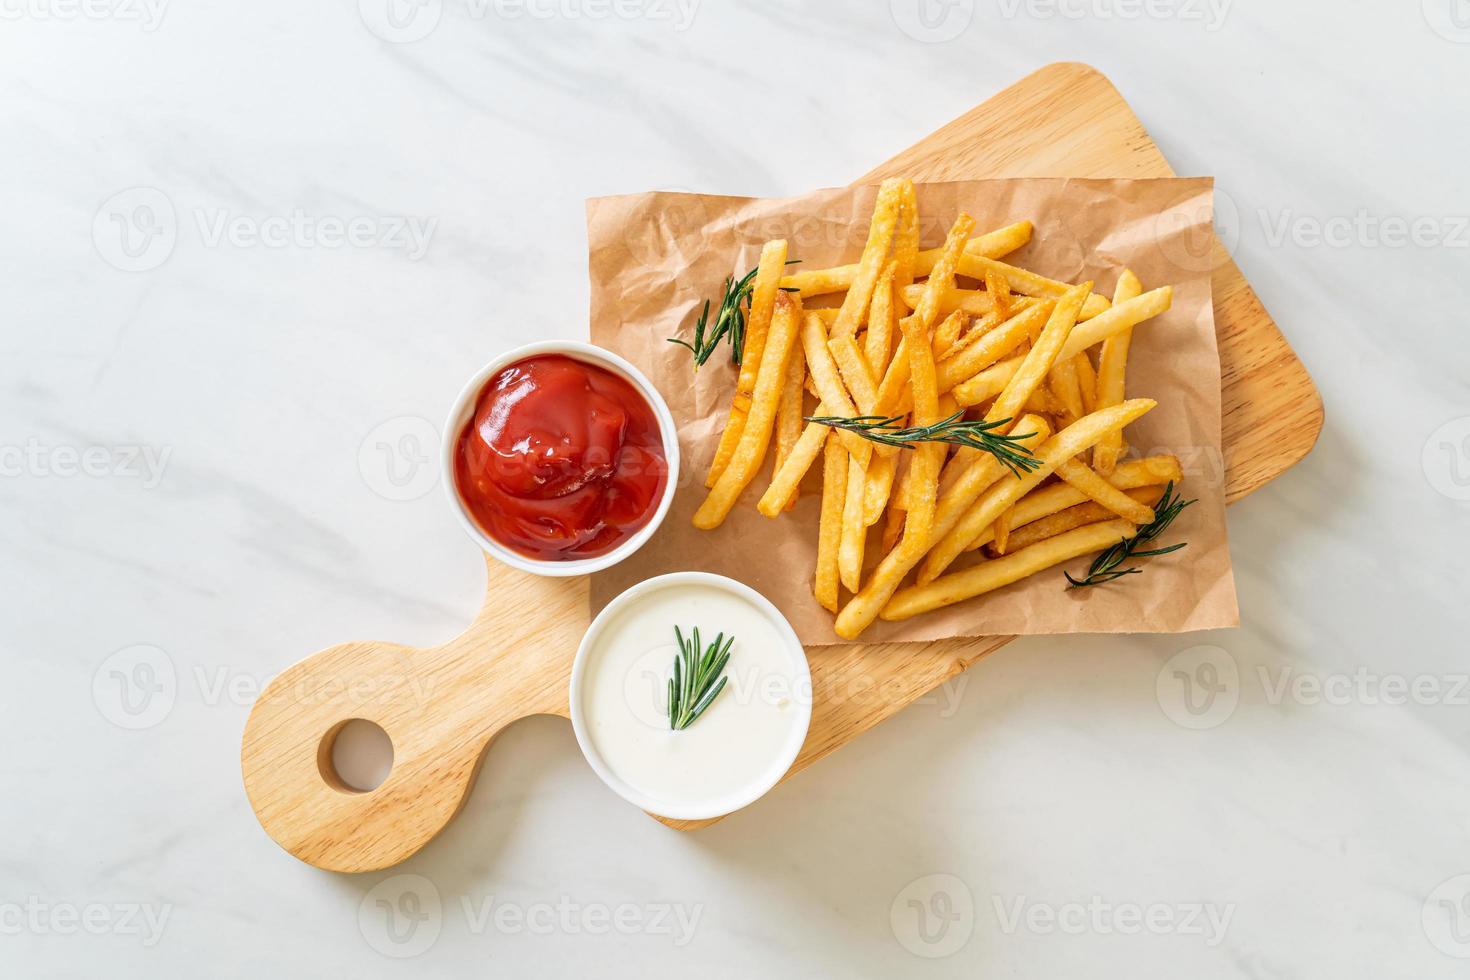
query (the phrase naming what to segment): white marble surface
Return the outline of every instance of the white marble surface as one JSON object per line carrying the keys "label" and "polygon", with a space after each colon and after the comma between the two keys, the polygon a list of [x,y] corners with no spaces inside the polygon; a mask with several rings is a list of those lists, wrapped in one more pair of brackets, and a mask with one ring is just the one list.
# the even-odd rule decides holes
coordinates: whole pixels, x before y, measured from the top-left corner
{"label": "white marble surface", "polygon": [[[0,976],[927,976],[1452,977],[1468,968],[1470,869],[1465,575],[1470,506],[1466,189],[1470,8],[1461,0],[1396,3],[1156,0],[956,0],[919,21],[912,0],[817,4],[548,0],[532,7],[428,0],[422,40],[395,44],[371,33],[356,3],[12,0],[0,5],[0,503],[0,610],[6,649],[0,695]],[[1312,457],[1230,513],[1244,627],[1211,635],[1030,640],[1014,645],[723,825],[693,837],[670,832],[618,801],[585,767],[565,722],[531,719],[498,741],[458,823],[395,873],[343,877],[312,870],[276,848],[256,825],[239,784],[238,741],[253,689],[287,662],[346,637],[434,643],[458,631],[480,597],[480,559],[431,485],[393,486],[373,443],[417,434],[412,418],[438,419],[464,376],[506,344],[585,330],[584,197],[660,187],[771,195],[842,183],[1039,65],[1069,58],[1110,73],[1181,172],[1215,174],[1235,206],[1238,259],[1319,382],[1330,418]],[[1174,670],[1205,654],[1228,689],[1191,731]],[[364,244],[333,246],[289,222],[294,214],[363,223]],[[408,888],[421,894],[419,931],[389,935],[381,906]],[[159,692],[139,715],[124,711],[119,678],[150,680]],[[381,239],[409,215],[427,241]],[[1396,224],[1421,219],[1417,245],[1396,239]],[[132,219],[130,259],[112,215]]]}

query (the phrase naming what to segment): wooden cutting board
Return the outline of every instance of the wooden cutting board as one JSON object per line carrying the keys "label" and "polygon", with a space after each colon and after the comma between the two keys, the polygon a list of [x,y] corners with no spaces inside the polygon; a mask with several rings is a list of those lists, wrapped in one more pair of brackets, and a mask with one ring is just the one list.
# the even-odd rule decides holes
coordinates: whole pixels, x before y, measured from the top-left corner
{"label": "wooden cutting board", "polygon": [[[467,798],[487,746],[509,723],[532,714],[568,715],[567,690],[572,658],[589,620],[587,581],[530,577],[487,559],[487,598],[467,632],[440,647],[418,649],[370,640],[331,647],[287,669],[268,686],[250,714],[241,749],[246,792],[263,827],[284,849],[304,861],[329,870],[356,872],[387,868],[418,851],[453,818]],[[1029,76],[859,179],[862,184],[901,174],[924,182],[1006,176],[1159,177],[1174,174],[1131,110],[1104,75],[1085,65],[1056,63]],[[1237,500],[1286,470],[1311,450],[1322,425],[1321,400],[1306,371],[1218,241],[1212,282],[1224,385],[1223,428],[1229,501]],[[808,738],[788,777],[837,749],[1013,638],[995,637],[912,644],[826,646],[809,650],[816,698]],[[355,792],[341,783],[330,766],[332,741],[342,724],[357,717],[382,725],[394,744],[394,764],[386,781],[372,792]],[[682,830],[714,822],[666,821]],[[533,621],[519,613],[528,608],[541,611]]]}

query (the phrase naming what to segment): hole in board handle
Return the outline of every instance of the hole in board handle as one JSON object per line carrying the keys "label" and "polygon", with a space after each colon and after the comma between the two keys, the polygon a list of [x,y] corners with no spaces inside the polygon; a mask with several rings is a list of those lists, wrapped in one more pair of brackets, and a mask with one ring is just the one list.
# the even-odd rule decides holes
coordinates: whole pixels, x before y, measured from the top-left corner
{"label": "hole in board handle", "polygon": [[336,790],[346,793],[366,793],[377,789],[391,773],[394,757],[392,741],[384,729],[372,721],[356,718],[340,722],[326,733],[318,749],[318,766],[324,780]]}

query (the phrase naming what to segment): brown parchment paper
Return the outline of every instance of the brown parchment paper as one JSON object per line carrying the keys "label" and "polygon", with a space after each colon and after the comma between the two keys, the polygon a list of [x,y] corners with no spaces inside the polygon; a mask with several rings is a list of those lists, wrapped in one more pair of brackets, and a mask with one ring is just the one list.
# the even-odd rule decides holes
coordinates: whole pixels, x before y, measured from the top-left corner
{"label": "brown parchment paper", "polygon": [[[1110,297],[1121,269],[1132,268],[1147,288],[1174,286],[1172,309],[1135,329],[1127,377],[1127,395],[1154,397],[1160,405],[1126,430],[1133,456],[1173,452],[1185,466],[1184,495],[1199,499],[1171,527],[1161,543],[1190,542],[1184,550],[1147,563],[1146,571],[1100,587],[1068,591],[1062,570],[1082,573],[1091,559],[1078,559],[987,595],[899,623],[874,622],[860,642],[923,641],[962,636],[1093,632],[1175,632],[1237,625],[1238,613],[1226,533],[1221,435],[1221,377],[1212,312],[1210,251],[1213,183],[1210,179],[1101,180],[1029,178],[918,184],[923,247],[937,246],[960,209],[976,218],[976,234],[1026,218],[1036,226],[1031,243],[1005,260],[1062,281],[1096,280],[1095,291]],[[682,463],[676,499],[661,529],[638,553],[592,580],[593,612],[637,581],[672,571],[699,570],[723,574],[753,586],[779,607],[808,646],[841,643],[811,590],[816,555],[821,459],[812,466],[796,509],[774,520],[760,516],[754,505],[770,479],[773,451],[722,527],[712,532],[694,529],[690,519],[706,492],[703,484],[729,405],[735,377],[725,345],[695,374],[688,351],[665,341],[669,337],[692,338],[693,323],[706,298],[718,303],[724,276],[753,268],[763,241],[786,237],[790,256],[808,270],[858,260],[866,235],[877,187],[827,189],[784,200],[660,193],[591,199],[587,204],[591,289],[591,341],[625,356],[647,374],[667,400],[679,428]],[[878,560],[875,528],[868,547],[868,569]],[[840,297],[816,297],[808,305],[835,305]],[[955,562],[956,570],[978,560],[976,551]]]}

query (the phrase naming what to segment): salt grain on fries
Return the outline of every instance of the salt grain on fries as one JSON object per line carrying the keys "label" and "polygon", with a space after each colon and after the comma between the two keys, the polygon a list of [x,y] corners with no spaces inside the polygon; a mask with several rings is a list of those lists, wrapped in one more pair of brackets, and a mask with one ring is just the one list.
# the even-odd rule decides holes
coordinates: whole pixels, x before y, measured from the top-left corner
{"label": "salt grain on fries", "polygon": [[[758,474],[774,437],[772,479],[756,505],[762,515],[775,519],[795,504],[800,485],[819,455],[823,458],[814,594],[834,615],[837,635],[854,640],[876,619],[901,620],[1004,587],[1047,568],[1107,549],[1149,528],[1166,487],[1183,479],[1179,461],[1170,455],[1125,461],[1122,429],[1156,405],[1151,398],[1124,398],[1126,362],[1134,328],[1169,309],[1173,291],[1166,285],[1147,291],[1130,270],[1121,271],[1111,300],[1092,292],[1093,283],[1062,283],[1001,259],[1029,243],[1034,227],[1026,220],[974,237],[970,216],[959,214],[941,247],[920,250],[917,197],[912,181],[894,179],[880,185],[862,254],[850,265],[785,274],[786,242],[766,243],[754,274],[741,365],[728,419],[708,477],[709,495],[693,517],[697,527],[716,529]],[[962,554],[988,546],[992,557],[956,571],[950,567]],[[802,311],[802,297],[843,295],[835,306]],[[983,418],[966,420],[960,413],[973,405]],[[915,568],[917,583],[903,587]]]}

